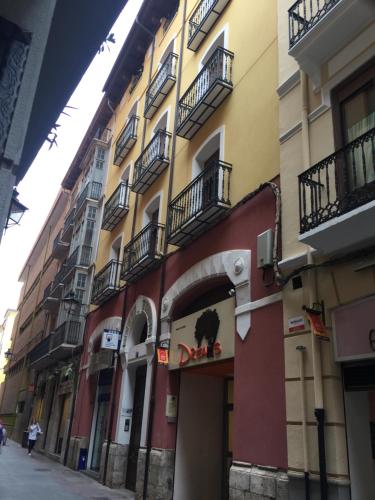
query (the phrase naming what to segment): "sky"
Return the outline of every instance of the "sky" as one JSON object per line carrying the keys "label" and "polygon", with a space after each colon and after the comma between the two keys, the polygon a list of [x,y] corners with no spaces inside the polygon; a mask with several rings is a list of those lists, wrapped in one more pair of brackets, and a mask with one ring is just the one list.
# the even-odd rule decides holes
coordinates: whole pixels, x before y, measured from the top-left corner
{"label": "sky", "polygon": [[19,295],[22,285],[18,281],[19,275],[40,231],[58,192],[61,182],[72,161],[103,95],[102,88],[136,16],[143,0],[128,0],[128,2],[110,31],[114,33],[116,44],[109,43],[107,48],[95,57],[72,96],[67,104],[77,109],[66,109],[70,116],[61,115],[57,123],[61,125],[58,129],[57,145],[49,149],[49,144],[45,143],[39,152],[24,178],[17,187],[20,202],[29,208],[22,219],[20,225],[9,228],[3,236],[0,245],[0,325],[7,309],[16,309]]}

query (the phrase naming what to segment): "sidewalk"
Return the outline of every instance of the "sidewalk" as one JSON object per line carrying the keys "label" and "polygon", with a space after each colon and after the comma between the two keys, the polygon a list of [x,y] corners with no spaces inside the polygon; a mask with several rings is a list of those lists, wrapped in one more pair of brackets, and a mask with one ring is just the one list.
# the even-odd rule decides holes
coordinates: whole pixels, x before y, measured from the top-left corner
{"label": "sidewalk", "polygon": [[26,451],[18,444],[8,439],[7,446],[2,447],[0,458],[0,500],[79,500],[83,499],[96,500],[134,500],[135,496],[130,492],[123,490],[113,490],[104,486],[80,472],[76,472],[35,452],[30,458]]}

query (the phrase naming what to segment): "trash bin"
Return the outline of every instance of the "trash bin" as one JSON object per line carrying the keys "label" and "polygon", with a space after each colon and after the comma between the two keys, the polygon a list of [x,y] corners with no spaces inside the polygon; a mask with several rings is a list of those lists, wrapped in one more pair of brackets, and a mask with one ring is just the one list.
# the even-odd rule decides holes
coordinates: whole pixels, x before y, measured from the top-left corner
{"label": "trash bin", "polygon": [[87,458],[88,450],[84,448],[80,448],[79,456],[78,469],[79,470],[85,470],[87,466]]}
{"label": "trash bin", "polygon": [[26,430],[23,432],[22,441],[22,446],[23,448],[27,448],[28,446],[28,437],[29,433],[28,430]]}

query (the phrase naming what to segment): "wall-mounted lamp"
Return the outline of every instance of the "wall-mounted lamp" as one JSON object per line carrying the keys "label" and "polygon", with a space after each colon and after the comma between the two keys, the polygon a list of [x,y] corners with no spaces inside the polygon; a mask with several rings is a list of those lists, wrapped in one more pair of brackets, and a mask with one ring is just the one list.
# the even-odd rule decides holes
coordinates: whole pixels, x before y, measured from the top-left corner
{"label": "wall-mounted lamp", "polygon": [[72,289],[62,300],[63,306],[68,315],[78,315],[80,314],[81,302],[76,298],[75,294]]}
{"label": "wall-mounted lamp", "polygon": [[13,192],[7,220],[5,229],[15,225],[19,224],[21,220],[23,215],[28,208],[22,204],[18,200],[18,193],[16,189],[13,189]]}
{"label": "wall-mounted lamp", "polygon": [[10,360],[13,355],[13,353],[9,348],[4,354],[5,358],[8,360]]}

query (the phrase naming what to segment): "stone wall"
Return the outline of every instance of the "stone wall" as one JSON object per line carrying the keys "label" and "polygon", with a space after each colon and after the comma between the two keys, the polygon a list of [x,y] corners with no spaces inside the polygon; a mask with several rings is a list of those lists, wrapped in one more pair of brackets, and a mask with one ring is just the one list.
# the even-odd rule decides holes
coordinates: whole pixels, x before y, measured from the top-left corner
{"label": "stone wall", "polygon": [[[150,458],[148,479],[147,498],[149,500],[172,500],[173,496],[174,456],[175,458],[175,450],[152,449],[150,453]],[[143,485],[145,469],[146,455],[146,449],[144,448],[139,450],[138,459],[136,492],[137,494],[137,500],[141,500],[143,495]]]}
{"label": "stone wall", "polygon": [[[107,469],[106,480],[106,485],[112,488],[124,488],[126,475],[128,452],[129,446],[113,442],[111,442],[109,452]],[[102,449],[100,464],[100,481],[103,481],[107,443],[105,440]]]}
{"label": "stone wall", "polygon": [[88,449],[89,442],[87,437],[70,437],[69,447],[67,461],[67,466],[73,470],[77,470],[78,468],[80,449]]}
{"label": "stone wall", "polygon": [[245,466],[233,465],[230,470],[230,487],[229,496],[230,500],[288,500],[288,478],[286,473],[271,469],[262,468],[255,466]]}

